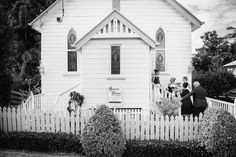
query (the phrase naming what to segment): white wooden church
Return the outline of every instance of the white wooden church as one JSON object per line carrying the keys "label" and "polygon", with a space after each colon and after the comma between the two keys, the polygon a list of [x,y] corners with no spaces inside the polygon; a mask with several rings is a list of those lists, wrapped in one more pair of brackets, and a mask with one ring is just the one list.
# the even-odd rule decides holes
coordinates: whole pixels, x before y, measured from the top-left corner
{"label": "white wooden church", "polygon": [[140,108],[144,109],[151,108],[152,100],[152,85],[151,78],[155,68],[160,68],[160,81],[162,86],[166,87],[171,77],[175,77],[180,82],[183,76],[187,76],[191,83],[191,32],[201,27],[203,23],[175,0],[62,0],[58,0],[34,20],[30,24],[34,29],[41,33],[41,57],[42,97],[42,107],[49,110],[57,108],[57,103],[64,100],[63,95],[69,96],[69,91],[78,91],[85,97],[83,106],[87,107],[99,104],[105,104],[122,108]]}

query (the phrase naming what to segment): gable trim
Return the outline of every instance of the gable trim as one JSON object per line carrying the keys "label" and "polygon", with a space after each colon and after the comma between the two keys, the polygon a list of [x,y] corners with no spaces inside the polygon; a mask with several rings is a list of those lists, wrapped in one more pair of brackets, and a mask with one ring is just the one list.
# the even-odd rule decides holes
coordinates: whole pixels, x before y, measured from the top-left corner
{"label": "gable trim", "polygon": [[188,10],[185,7],[175,0],[166,0],[169,4],[175,8],[178,13],[179,13],[186,19],[190,22],[191,22],[192,27],[192,31],[193,31],[201,27],[202,24],[203,26],[204,22],[201,21]]}
{"label": "gable trim", "polygon": [[[183,6],[178,2],[175,0],[166,0],[166,2],[167,2],[176,9],[176,11],[180,14],[191,23],[192,27],[192,31],[193,31],[201,27],[201,25],[205,24],[201,21],[189,11]],[[56,0],[54,3],[43,12],[31,22],[28,24],[34,29],[40,32],[41,32],[41,29],[38,27],[41,25],[45,22],[48,17],[49,16],[54,13],[60,8],[60,4],[61,0]],[[64,0],[65,6],[67,2],[70,0]]]}
{"label": "gable trim", "polygon": [[92,29],[86,34],[78,41],[76,43],[76,48],[79,49],[90,40],[93,36],[94,35],[107,25],[111,20],[115,19],[115,18],[119,20],[134,32],[145,42],[150,46],[153,48],[157,47],[156,46],[156,42],[141,30],[131,22],[124,16],[118,11],[116,9],[113,11],[99,23]]}

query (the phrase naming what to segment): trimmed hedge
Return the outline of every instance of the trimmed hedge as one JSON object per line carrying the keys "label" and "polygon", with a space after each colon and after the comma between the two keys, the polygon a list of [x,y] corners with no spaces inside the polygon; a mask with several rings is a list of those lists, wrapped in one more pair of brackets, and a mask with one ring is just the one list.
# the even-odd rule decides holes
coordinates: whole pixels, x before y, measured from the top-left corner
{"label": "trimmed hedge", "polygon": [[199,134],[198,138],[202,145],[205,145],[207,150],[216,156],[225,157],[223,156],[231,157],[235,157],[236,153],[236,120],[230,113],[225,110],[218,108],[208,108],[204,113],[204,115],[203,119],[201,119],[200,123]]}
{"label": "trimmed hedge", "polygon": [[[84,155],[82,146],[80,142],[80,137],[75,135],[63,133],[47,133],[25,132],[20,132],[4,133],[0,132],[0,149],[9,149],[30,151],[39,152],[49,152],[71,153],[73,152],[79,154]],[[135,156],[136,157],[211,157],[212,155],[206,151],[205,147],[200,146],[199,143],[193,141],[187,142],[173,141],[169,141],[153,140],[147,141],[133,140],[131,141],[126,141],[126,149],[122,156],[125,157]]]}
{"label": "trimmed hedge", "polygon": [[76,135],[64,133],[47,133],[27,132],[16,132],[6,133],[0,132],[0,148],[3,149],[26,150],[25,151],[46,152],[54,152],[67,153],[71,153],[73,152],[79,154],[84,154],[82,153],[83,151],[82,146],[80,142],[80,137]]}
{"label": "trimmed hedge", "polygon": [[120,157],[123,153],[125,149],[125,142],[126,144],[125,138],[120,125],[120,121],[118,119],[114,114],[110,108],[105,105],[100,105],[97,109],[94,115],[90,118],[83,131],[81,138],[81,142],[85,152],[87,156],[94,157]]}
{"label": "trimmed hedge", "polygon": [[146,141],[138,141],[134,140],[132,141],[127,141],[126,147],[126,151],[124,152],[123,157],[128,157],[132,156],[139,157],[211,157],[212,155],[206,151],[205,147],[200,146],[199,143],[192,141],[191,142],[169,141],[152,140]]}

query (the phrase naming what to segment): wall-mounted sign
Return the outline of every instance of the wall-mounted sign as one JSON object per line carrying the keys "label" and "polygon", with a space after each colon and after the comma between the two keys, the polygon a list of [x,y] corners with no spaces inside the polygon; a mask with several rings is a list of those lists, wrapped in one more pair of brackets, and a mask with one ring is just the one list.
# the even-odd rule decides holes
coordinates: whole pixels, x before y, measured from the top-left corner
{"label": "wall-mounted sign", "polygon": [[109,87],[108,92],[108,103],[111,104],[121,104],[122,102],[121,87],[119,85],[115,84],[113,84],[113,85]]}

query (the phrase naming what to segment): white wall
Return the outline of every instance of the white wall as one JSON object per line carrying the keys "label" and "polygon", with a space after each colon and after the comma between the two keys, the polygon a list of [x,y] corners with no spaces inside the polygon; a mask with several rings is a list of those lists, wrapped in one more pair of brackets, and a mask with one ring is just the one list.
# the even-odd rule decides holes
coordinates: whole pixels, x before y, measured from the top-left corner
{"label": "white wall", "polygon": [[67,67],[67,34],[72,27],[76,30],[78,38],[82,37],[85,34],[96,25],[110,13],[112,8],[111,0],[101,0],[97,1],[91,0],[71,0],[65,6],[65,17],[61,23],[57,23],[56,18],[61,16],[61,12],[60,10],[55,14],[50,16],[42,27],[42,48],[41,52],[42,64],[45,68],[45,74],[42,75],[42,92],[44,95],[43,101],[43,105],[48,109],[52,109],[54,107],[52,105],[53,101],[59,93],[66,90],[80,82],[80,75],[69,75],[66,73]]}
{"label": "white wall", "polygon": [[[61,23],[56,23],[56,17],[61,16],[61,12],[59,9],[53,16],[52,14],[42,26],[42,63],[45,68],[45,74],[42,75],[42,93],[44,94],[43,105],[47,105],[48,109],[52,109],[52,103],[58,93],[66,90],[80,82],[80,75],[67,75],[66,71],[67,67],[67,60],[66,41],[67,34],[72,27],[76,30],[78,38],[79,39],[95,26],[112,11],[112,0],[70,0],[65,6],[65,17]],[[121,0],[121,13],[127,17],[133,23],[137,26],[144,32],[154,39],[157,29],[161,26],[165,32],[166,36],[166,65],[167,71],[163,74],[161,74],[161,81],[167,84],[171,76],[175,77],[180,81],[183,75],[191,76],[187,73],[190,62],[191,54],[191,24],[185,19],[167,3],[162,0]],[[145,89],[147,95],[148,83],[145,87],[139,77],[142,75],[144,62],[144,57],[133,61],[130,57],[131,62],[127,62],[122,66],[127,66],[126,74],[128,79],[124,80],[125,84],[128,89],[124,89],[128,98],[129,96],[133,103],[135,98],[139,97],[145,93],[140,93],[136,88]],[[105,88],[109,83],[109,81],[98,77],[105,77],[101,74],[97,74],[98,78],[102,85],[98,85],[95,90],[88,89],[84,91],[86,95],[88,92],[88,98],[93,96],[89,94],[99,89],[103,89],[103,96],[105,93]],[[94,103],[103,102],[105,98],[100,97],[85,103]],[[135,41],[137,52],[139,51],[137,47],[142,46],[146,47],[138,41]],[[138,69],[136,70],[132,69],[132,62],[138,64]],[[140,104],[146,102],[146,95],[138,101]],[[131,80],[136,79],[141,84],[137,84]],[[100,56],[93,56],[98,57],[96,61],[101,61]],[[131,90],[132,96],[126,91]],[[88,88],[93,88],[88,82]],[[98,70],[102,72],[103,68]],[[134,72],[137,75],[133,75]],[[129,48],[127,48],[128,53]]]}
{"label": "white wall", "polygon": [[[83,93],[85,96],[85,106],[91,105],[102,104],[107,103],[108,93],[108,88],[114,83],[120,85],[122,89],[123,101],[123,107],[149,107],[149,46],[144,43],[141,39],[126,39],[122,40],[114,39],[106,40],[90,40],[82,49],[82,73]],[[121,76],[124,77],[124,80],[107,80],[110,76],[111,60],[111,54],[110,45],[119,43],[121,46]]]}
{"label": "white wall", "polygon": [[188,76],[191,80],[191,76],[188,72],[188,67],[191,62],[191,24],[171,6],[164,0],[121,0],[121,13],[124,15],[143,31],[151,37],[155,39],[156,32],[160,26],[164,30],[166,37],[166,67],[167,71],[161,75],[161,80],[165,87],[169,81],[170,77],[176,77],[177,81],[181,81],[183,76]]}

